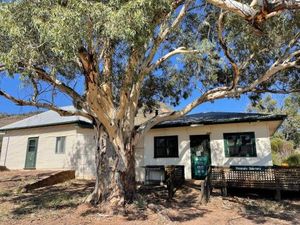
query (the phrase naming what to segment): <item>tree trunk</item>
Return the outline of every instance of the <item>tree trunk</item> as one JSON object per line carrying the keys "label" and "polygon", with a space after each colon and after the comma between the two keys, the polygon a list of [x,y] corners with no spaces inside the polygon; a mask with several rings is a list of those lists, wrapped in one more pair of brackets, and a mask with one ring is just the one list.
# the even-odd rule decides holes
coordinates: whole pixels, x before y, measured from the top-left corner
{"label": "tree trunk", "polygon": [[[97,144],[96,157],[96,179],[94,191],[91,193],[85,201],[94,205],[99,204],[103,204],[110,205],[113,207],[123,206],[127,203],[132,203],[135,197],[136,186],[135,179],[135,165],[134,150],[133,146],[130,141],[126,143],[120,145],[112,144],[109,140],[107,135],[101,125],[96,128],[97,139],[96,144]],[[125,162],[120,155],[122,152],[125,156]]]}
{"label": "tree trunk", "polygon": [[120,172],[121,176],[121,180],[124,190],[125,196],[124,194],[125,202],[128,203],[132,203],[135,197],[136,191],[135,169],[135,163],[134,150],[133,146],[130,146],[130,149],[127,149],[128,153],[126,154],[127,164],[127,165],[124,172]]}

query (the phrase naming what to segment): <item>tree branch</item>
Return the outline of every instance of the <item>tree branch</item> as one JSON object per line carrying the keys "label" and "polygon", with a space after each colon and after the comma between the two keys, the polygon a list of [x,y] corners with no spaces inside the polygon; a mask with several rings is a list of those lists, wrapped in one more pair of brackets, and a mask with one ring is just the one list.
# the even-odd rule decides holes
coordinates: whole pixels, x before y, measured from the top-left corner
{"label": "tree branch", "polygon": [[134,84],[132,84],[133,77],[136,71],[136,65],[137,67],[139,61],[140,53],[137,49],[132,49],[131,53],[123,81],[121,86],[120,95],[119,108],[116,119],[119,120],[124,117],[127,108],[130,101],[130,93],[133,89]]}
{"label": "tree branch", "polygon": [[278,90],[274,89],[270,89],[266,88],[262,89],[256,88],[257,89],[253,90],[253,92],[260,93],[264,93],[268,92],[266,93],[281,94],[285,94],[296,93],[300,92],[300,89],[289,89],[291,90],[282,89]]}
{"label": "tree branch", "polygon": [[[188,8],[192,3],[194,1],[190,0],[186,0],[179,13],[171,25],[167,26],[166,27],[165,29],[161,30],[160,31],[157,38],[154,39],[152,48],[151,49],[148,56],[143,60],[143,63],[141,67],[142,69],[140,70],[146,69],[150,64],[152,61],[160,45],[165,39],[171,30],[175,29],[182,21],[187,12]],[[176,9],[175,7],[172,12],[169,13],[171,13],[175,11]]]}
{"label": "tree branch", "polygon": [[230,54],[226,43],[223,37],[223,25],[226,13],[227,12],[221,12],[218,21],[218,38],[221,46],[223,50],[225,55],[229,61],[232,66],[234,75],[233,76],[231,89],[235,88],[239,80],[240,75],[240,71],[238,66],[233,59]]}
{"label": "tree branch", "polygon": [[[174,2],[172,11],[165,15],[164,22],[161,23],[164,24],[160,27],[161,29],[158,35],[152,42],[152,46],[149,51],[149,53],[145,56],[144,57],[140,65],[139,73],[136,81],[133,85],[130,94],[130,99],[131,97],[130,103],[132,106],[132,108],[136,108],[137,106],[140,93],[145,76],[151,72],[151,69],[148,68],[151,67],[151,63],[161,44],[166,38],[170,32],[172,30],[173,30],[181,23],[185,16],[189,7],[193,2],[193,0],[179,0]],[[177,16],[174,20],[170,25],[166,25],[168,24],[168,20],[171,16],[176,10],[181,4],[182,6]],[[124,112],[124,109],[123,111],[120,112]]]}
{"label": "tree branch", "polygon": [[5,65],[3,64],[2,64],[0,66],[0,72],[7,70],[5,69]]}
{"label": "tree branch", "polygon": [[[66,94],[76,101],[76,102],[81,103],[82,107],[84,105],[84,101],[80,95],[73,89],[68,86],[64,83],[57,79],[53,77],[49,74],[43,69],[36,66],[32,66],[30,67],[35,73],[35,74],[39,79],[48,83],[58,88],[61,92]],[[37,91],[37,87],[36,82],[33,77],[30,77],[30,79],[36,92]],[[19,63],[19,70],[22,71],[27,67],[27,66],[21,63]],[[3,65],[0,65],[0,70],[6,71],[7,69],[4,63]]]}
{"label": "tree branch", "polygon": [[[136,139],[138,140],[150,129],[157,124],[164,121],[176,119],[188,113],[193,109],[199,105],[205,102],[211,101],[222,98],[236,97],[249,92],[276,92],[272,89],[262,89],[258,88],[258,86],[272,77],[277,73],[284,70],[291,68],[297,68],[300,64],[300,55],[298,51],[292,53],[281,63],[279,58],[262,76],[261,76],[254,81],[253,83],[246,87],[238,87],[238,86],[233,89],[230,87],[219,87],[208,91],[192,102],[186,106],[181,110],[173,112],[165,113],[155,116],[141,125],[140,126],[137,131],[137,135]],[[288,61],[287,59],[291,60],[298,56],[294,61]],[[278,93],[283,92],[283,90],[278,90]],[[298,91],[297,89],[292,91]]]}
{"label": "tree branch", "polygon": [[58,108],[58,107],[52,104],[45,103],[41,103],[29,101],[27,101],[13,97],[13,96],[1,90],[0,91],[0,96],[1,96],[9,100],[19,106],[32,106],[40,108],[43,108],[57,112],[59,115],[64,116],[82,116],[89,119],[92,119],[92,117],[88,114],[84,112],[79,110],[71,111],[66,110]]}
{"label": "tree branch", "polygon": [[300,38],[300,31],[297,33],[296,34],[292,40],[291,38],[291,40],[288,45],[288,46],[285,51],[282,57],[282,58],[287,57],[288,54],[290,54],[290,51],[298,41]]}
{"label": "tree branch", "polygon": [[180,47],[168,53],[159,59],[153,64],[152,64],[148,67],[147,72],[149,72],[158,67],[164,62],[170,58],[171,57],[175,55],[182,54],[196,54],[200,52],[199,50],[189,50],[184,47]]}
{"label": "tree branch", "polygon": [[36,102],[37,98],[39,94],[37,83],[34,78],[35,77],[30,76],[30,80],[32,84],[34,92],[34,94],[32,98],[32,101],[35,102]]}
{"label": "tree branch", "polygon": [[[103,59],[104,63],[103,70],[104,81],[102,85],[102,87],[107,96],[113,96],[112,90],[112,86],[111,79],[112,81],[112,76],[113,52],[113,48],[114,48],[113,44],[109,41],[108,40],[105,47],[106,49],[107,50],[103,50]],[[112,98],[111,101],[113,101]]]}
{"label": "tree branch", "polygon": [[108,95],[104,90],[104,86],[99,83],[99,75],[97,71],[94,59],[94,55],[90,55],[85,48],[82,47],[79,51],[79,58],[83,68],[84,76],[85,74],[86,98],[87,102],[85,101],[87,108],[92,108],[95,113],[97,114],[104,126],[108,129],[109,125],[111,122],[112,116],[115,112],[114,104],[112,99],[113,95]]}
{"label": "tree branch", "polygon": [[[282,63],[280,63],[280,59],[278,59],[265,73],[265,74],[258,78],[247,88],[246,87],[247,91],[255,90],[257,86],[266,81],[279,72],[285,70],[289,68],[298,68],[298,60],[300,59],[291,62],[286,60]],[[290,56],[286,57],[289,58]]]}
{"label": "tree branch", "polygon": [[259,28],[259,24],[270,18],[279,14],[286,10],[300,9],[300,0],[276,0],[272,1],[268,0],[253,0],[251,4],[247,4],[239,2],[235,0],[208,0],[208,2],[224,10],[226,10],[239,16],[243,18],[249,22],[255,26],[253,27]]}
{"label": "tree branch", "polygon": [[86,109],[86,105],[84,100],[76,91],[65,84],[59,80],[51,76],[45,70],[38,67],[33,67],[34,71],[35,71],[37,76],[42,80],[47,82],[51,84],[63,93],[64,93],[70,96],[76,103],[81,105],[81,107],[85,107]]}

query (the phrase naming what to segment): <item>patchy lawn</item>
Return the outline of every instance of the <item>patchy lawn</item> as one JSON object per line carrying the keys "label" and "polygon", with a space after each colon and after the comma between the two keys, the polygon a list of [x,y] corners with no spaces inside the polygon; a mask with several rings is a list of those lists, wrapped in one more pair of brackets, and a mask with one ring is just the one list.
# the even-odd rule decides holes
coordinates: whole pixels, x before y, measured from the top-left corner
{"label": "patchy lawn", "polygon": [[56,185],[35,190],[29,193],[22,193],[21,190],[24,185],[52,172],[50,171],[9,171],[7,172],[0,172],[0,224],[10,225],[11,224],[42,224],[46,225],[67,224],[106,224],[114,225],[129,224],[147,225],[150,224],[189,224],[193,225],[200,224],[226,224],[230,225],[239,224],[300,224],[300,202],[299,193],[293,193],[289,195],[290,199],[279,202],[272,201],[273,196],[271,192],[255,193],[249,197],[245,197],[245,191],[234,191],[235,197],[222,197],[215,190],[207,206],[199,204],[199,191],[185,186],[176,192],[174,200],[167,202],[167,194],[166,190],[162,188],[146,189],[141,190],[136,201],[133,205],[127,207],[125,211],[116,215],[107,215],[102,209],[90,207],[82,203],[87,195],[92,191],[94,183],[91,181],[75,180],[61,184]]}

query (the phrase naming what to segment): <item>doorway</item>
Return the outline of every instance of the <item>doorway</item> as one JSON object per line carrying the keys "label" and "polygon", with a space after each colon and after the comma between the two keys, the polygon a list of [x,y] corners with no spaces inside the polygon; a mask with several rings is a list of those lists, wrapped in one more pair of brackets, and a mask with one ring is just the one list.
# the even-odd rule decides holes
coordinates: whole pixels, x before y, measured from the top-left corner
{"label": "doorway", "polygon": [[35,138],[30,138],[28,139],[27,150],[25,164],[25,169],[35,169],[36,167],[36,160],[38,144],[38,137],[33,137]]}
{"label": "doorway", "polygon": [[207,175],[208,169],[211,164],[210,147],[210,139],[209,135],[191,135],[190,138],[191,161],[192,175],[192,179],[204,179]]}

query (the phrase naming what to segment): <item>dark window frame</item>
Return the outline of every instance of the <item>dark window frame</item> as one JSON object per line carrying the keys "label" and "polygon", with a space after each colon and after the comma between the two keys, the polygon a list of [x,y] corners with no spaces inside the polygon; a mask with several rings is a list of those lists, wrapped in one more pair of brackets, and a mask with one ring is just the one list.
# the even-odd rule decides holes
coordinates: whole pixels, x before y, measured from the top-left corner
{"label": "dark window frame", "polygon": [[[223,133],[224,145],[225,157],[228,158],[245,158],[249,157],[250,158],[257,157],[257,152],[256,143],[255,132],[237,132],[233,133]],[[248,145],[243,145],[242,142],[246,140],[241,138],[248,136],[250,137],[251,147],[252,148],[251,152],[246,154],[245,156],[243,155],[239,152],[239,155],[234,155],[230,154],[228,139],[229,141],[229,137],[233,137],[235,136],[236,137],[235,142],[236,140],[235,147],[239,147],[239,151],[241,151],[241,147],[244,147]]]}
{"label": "dark window frame", "polygon": [[[178,141],[178,137],[177,135],[173,135],[171,136],[155,136],[154,139],[154,158],[179,158],[179,150]],[[165,145],[166,146],[157,146],[159,145],[159,141],[163,142],[165,143],[161,143]],[[169,155],[168,152],[167,154],[169,148],[175,148],[174,150],[170,151]],[[164,151],[160,153],[159,154],[159,150]],[[165,147],[166,149],[163,148]]]}

